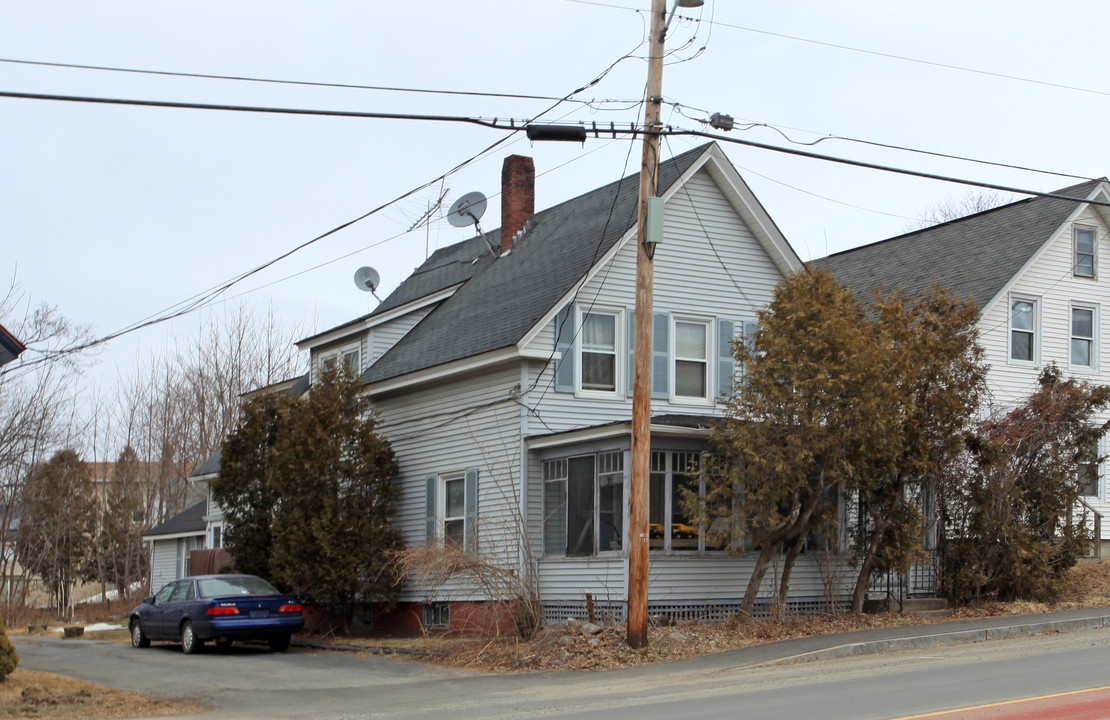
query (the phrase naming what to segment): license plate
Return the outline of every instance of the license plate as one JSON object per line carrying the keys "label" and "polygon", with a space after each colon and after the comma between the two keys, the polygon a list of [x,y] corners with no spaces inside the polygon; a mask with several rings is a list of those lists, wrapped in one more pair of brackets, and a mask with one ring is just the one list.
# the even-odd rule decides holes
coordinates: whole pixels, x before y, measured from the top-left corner
{"label": "license plate", "polygon": [[250,610],[250,617],[255,618],[263,618],[269,616],[269,611],[265,609],[260,609],[256,610]]}

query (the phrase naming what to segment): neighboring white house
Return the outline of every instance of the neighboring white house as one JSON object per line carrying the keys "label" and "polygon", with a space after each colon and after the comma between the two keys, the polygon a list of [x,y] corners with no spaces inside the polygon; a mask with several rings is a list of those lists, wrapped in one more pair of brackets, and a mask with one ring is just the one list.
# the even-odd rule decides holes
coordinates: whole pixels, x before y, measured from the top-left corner
{"label": "neighboring white house", "polygon": [[151,575],[150,590],[152,594],[171,581],[190,574],[190,551],[205,548],[207,500],[202,500],[144,533],[143,540],[151,544]]}
{"label": "neighboring white house", "polygon": [[[1110,183],[1102,178],[1059,190],[1046,197],[1035,197],[824,258],[813,264],[830,270],[861,299],[870,299],[873,289],[901,289],[914,296],[937,284],[978,303],[980,340],[989,366],[988,383],[991,404],[1003,409],[1017,405],[1036,389],[1041,368],[1054,363],[1067,374],[1095,384],[1110,384],[1110,357],[1103,351],[1102,340],[1110,336],[1110,270],[1101,266],[1110,261]],[[1097,481],[1088,486],[1085,502],[1103,515],[1110,514],[1104,469],[1100,467]],[[1110,522],[1101,522],[1101,543],[1110,550]],[[1099,450],[1105,455],[1105,438]],[[1097,420],[1110,419],[1108,412]]]}

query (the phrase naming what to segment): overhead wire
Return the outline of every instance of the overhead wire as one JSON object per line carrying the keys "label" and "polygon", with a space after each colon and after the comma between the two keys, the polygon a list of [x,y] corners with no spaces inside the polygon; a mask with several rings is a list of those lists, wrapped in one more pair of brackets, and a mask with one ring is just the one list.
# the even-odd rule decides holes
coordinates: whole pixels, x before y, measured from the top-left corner
{"label": "overhead wire", "polygon": [[[479,91],[454,90],[315,81],[303,81],[235,75],[208,74],[192,72],[155,70],[109,66],[17,59],[13,58],[0,58],[0,63],[59,68],[87,70],[131,74],[256,83],[263,84],[377,91],[422,94],[532,100],[559,101],[560,97],[544,95]],[[563,101],[590,105],[596,103],[635,103],[630,100],[593,100],[563,99]]]}
{"label": "overhead wire", "polygon": [[[24,99],[168,108],[341,117],[467,123],[517,133],[534,120],[507,119],[508,124],[498,118],[488,119],[476,117],[403,113],[392,113],[228,105],[105,98],[0,91],[0,97]],[[1052,194],[993,183],[959,178],[830,155],[816,153],[702,131],[669,127],[655,132],[660,135],[691,135],[733,144],[745,145],[771,151],[834,162],[858,167],[1020,194],[1053,197]],[[577,127],[586,127],[587,133],[638,136],[648,131],[637,128],[633,123],[628,129],[620,128],[590,127],[580,123],[573,123]],[[1033,172],[1057,175],[1061,173],[1017,166],[1006,166]],[[950,158],[991,165],[995,163],[956,156]],[[1067,177],[1091,179],[1068,173]],[[552,108],[535,117],[541,117]],[[1110,204],[1091,201],[1097,204]]]}
{"label": "overhead wire", "polygon": [[[135,331],[176,318],[205,306],[232,286],[288,257],[302,249],[353,225],[393,204],[427,188],[476,161],[506,142],[524,127],[509,128],[512,132],[444,173],[380,205],[352,220],[343,223],[269,260],[222,283],[173,305],[159,313],[147,317],[122,329],[97,339],[70,347],[44,354],[38,358],[21,364],[21,368],[27,368],[55,359],[60,356],[77,352],[105,343]],[[620,63],[631,57],[638,46],[631,51],[621,56],[587,83],[567,94],[564,98],[569,98],[598,84]],[[8,93],[0,92],[0,97],[21,97],[27,99],[54,99],[75,100],[66,96],[40,96],[36,94]],[[560,105],[564,100],[558,100],[552,105],[536,115],[533,119],[538,119]],[[145,105],[152,104],[145,101],[127,101],[122,104],[138,103]],[[114,104],[120,104],[119,100],[99,99]],[[192,104],[175,104],[169,106],[184,107]],[[299,113],[295,110],[293,114],[317,114],[313,113]],[[337,113],[325,112],[331,116]],[[229,109],[214,107],[211,109]]]}
{"label": "overhead wire", "polygon": [[[713,20],[707,21],[690,16],[676,15],[676,18],[702,23],[711,23],[715,26],[845,51],[863,54],[917,64],[1013,81],[1102,96],[1110,96],[1110,91],[1099,90],[1050,81],[1040,80],[1012,74],[979,69],[955,64],[928,60],[814,39],[751,27],[727,23]],[[587,0],[564,0],[565,2],[602,7],[640,13],[646,12],[641,8]]]}

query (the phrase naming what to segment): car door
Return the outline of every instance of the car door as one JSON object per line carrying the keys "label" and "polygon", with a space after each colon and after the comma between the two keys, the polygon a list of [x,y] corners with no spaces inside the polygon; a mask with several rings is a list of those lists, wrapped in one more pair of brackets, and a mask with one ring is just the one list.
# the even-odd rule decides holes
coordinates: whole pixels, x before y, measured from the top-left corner
{"label": "car door", "polygon": [[189,603],[195,599],[192,580],[178,580],[175,584],[173,590],[161,610],[161,624],[160,631],[165,638],[177,638],[181,622],[185,616]]}
{"label": "car door", "polygon": [[165,639],[167,635],[165,628],[164,612],[173,593],[177,586],[177,582],[171,582],[158,591],[149,607],[142,615],[143,626],[147,636],[153,639]]}

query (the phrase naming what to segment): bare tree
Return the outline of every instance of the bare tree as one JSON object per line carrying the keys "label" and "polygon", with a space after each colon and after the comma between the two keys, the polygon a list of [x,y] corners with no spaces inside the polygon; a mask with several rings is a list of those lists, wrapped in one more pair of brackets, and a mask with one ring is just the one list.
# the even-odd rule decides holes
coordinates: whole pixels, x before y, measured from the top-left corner
{"label": "bare tree", "polygon": [[272,311],[260,317],[242,306],[218,316],[213,316],[200,326],[198,335],[175,350],[152,357],[148,363],[140,366],[128,377],[121,380],[115,420],[116,447],[132,446],[141,460],[151,487],[145,499],[145,515],[149,524],[155,524],[184,509],[196,495],[187,477],[215,451],[238,419],[242,394],[288,379],[304,371],[294,344],[301,329],[281,327]]}
{"label": "bare tree", "polygon": [[1002,193],[992,190],[982,189],[977,191],[969,191],[962,195],[947,195],[944,199],[920,213],[916,221],[911,222],[906,228],[907,232],[918,230],[951,221],[996,208],[1011,201]]}
{"label": "bare tree", "polygon": [[71,352],[66,349],[85,344],[91,337],[90,329],[63,318],[56,308],[45,304],[35,305],[13,278],[0,301],[0,320],[27,348],[20,358],[0,368],[0,576],[5,600],[10,603],[18,587],[13,582],[19,569],[13,559],[21,508],[23,486],[32,468],[43,461],[74,435],[72,406],[77,389],[77,383],[91,355],[92,351]]}

